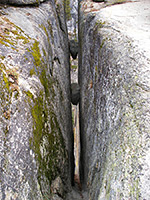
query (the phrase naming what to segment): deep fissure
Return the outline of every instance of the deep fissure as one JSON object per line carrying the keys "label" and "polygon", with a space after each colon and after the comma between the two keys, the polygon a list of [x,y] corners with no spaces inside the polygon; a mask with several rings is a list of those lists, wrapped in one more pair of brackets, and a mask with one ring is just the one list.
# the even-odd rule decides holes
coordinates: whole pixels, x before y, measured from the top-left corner
{"label": "deep fissure", "polygon": [[[80,184],[79,166],[80,158],[80,137],[79,122],[79,105],[73,105],[72,103],[72,120],[74,140],[74,147],[73,145],[74,151],[74,182]],[[74,84],[76,83],[72,83],[72,85]],[[72,93],[72,90],[71,91]]]}
{"label": "deep fissure", "polygon": [[70,53],[70,61],[71,87],[71,92],[72,112],[72,123],[73,135],[74,135],[73,139],[74,139],[73,143],[74,155],[72,155],[74,158],[74,163],[72,164],[74,173],[73,176],[73,185],[77,183],[80,184],[80,168],[79,170],[80,162],[80,138],[79,111],[79,101],[80,89],[78,83],[78,35],[78,6],[79,2],[80,1],[77,0],[73,1],[66,1],[66,16],[68,32],[69,45]]}
{"label": "deep fissure", "polygon": [[[71,73],[71,93],[72,111],[72,126],[74,138],[73,146],[74,152],[74,183],[80,183],[79,167],[80,157],[80,138],[79,121],[79,98],[80,88],[78,84],[78,67],[76,69],[72,69],[70,73]],[[76,59],[71,59],[71,63],[75,64],[77,64],[73,66],[78,66],[78,61],[76,57]]]}

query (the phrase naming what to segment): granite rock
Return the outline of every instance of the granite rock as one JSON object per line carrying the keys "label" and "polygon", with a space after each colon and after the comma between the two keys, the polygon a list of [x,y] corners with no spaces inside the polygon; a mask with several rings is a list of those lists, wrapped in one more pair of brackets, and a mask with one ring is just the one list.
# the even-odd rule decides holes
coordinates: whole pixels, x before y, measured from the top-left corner
{"label": "granite rock", "polygon": [[59,17],[63,23],[65,19],[63,8],[58,14],[54,2],[48,1],[41,4],[37,7],[25,7],[1,6],[0,11],[0,200],[7,200],[13,199],[20,200],[29,200],[33,199],[40,200],[45,199],[50,197],[50,188],[51,184],[59,175],[65,184],[64,187],[70,187],[73,174],[73,141],[71,114],[71,108],[69,58],[69,48],[67,35],[61,27]]}
{"label": "granite rock", "polygon": [[[150,117],[149,113],[150,107],[150,46],[149,33],[150,27],[149,22],[150,2],[145,0],[143,1],[114,5],[93,11],[87,1],[81,1],[80,5],[79,28],[79,73],[80,95],[81,158],[80,169],[81,180],[83,185],[87,186],[90,200],[122,199],[127,200],[131,199],[150,200],[150,141],[149,137],[150,131]],[[87,7],[89,8],[88,12],[84,12]]]}

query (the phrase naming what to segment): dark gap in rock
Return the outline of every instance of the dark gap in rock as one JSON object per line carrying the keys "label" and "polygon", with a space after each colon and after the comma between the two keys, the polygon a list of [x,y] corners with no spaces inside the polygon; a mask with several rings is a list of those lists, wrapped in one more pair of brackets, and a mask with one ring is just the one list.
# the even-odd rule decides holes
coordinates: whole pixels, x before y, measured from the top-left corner
{"label": "dark gap in rock", "polygon": [[81,120],[80,121],[79,118],[80,108],[79,104],[80,98],[80,86],[78,83],[78,72],[79,68],[78,63],[79,50],[78,35],[78,24],[79,14],[78,5],[80,1],[76,0],[71,0],[66,3],[68,3],[66,9],[66,14],[70,16],[67,20],[68,37],[69,41],[70,61],[70,65],[71,83],[71,92],[72,112],[72,122],[74,138],[74,184],[78,190],[78,192],[81,191],[81,185],[80,176],[83,177],[82,170],[83,172],[82,161],[83,156],[82,153],[81,146],[82,138],[80,138],[81,128],[80,130],[81,124],[80,126]]}

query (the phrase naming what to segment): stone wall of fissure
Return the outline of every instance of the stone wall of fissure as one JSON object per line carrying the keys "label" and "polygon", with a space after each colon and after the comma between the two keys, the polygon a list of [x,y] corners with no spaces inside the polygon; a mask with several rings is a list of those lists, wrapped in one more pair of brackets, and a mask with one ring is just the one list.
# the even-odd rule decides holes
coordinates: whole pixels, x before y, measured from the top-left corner
{"label": "stone wall of fissure", "polygon": [[150,117],[149,113],[150,107],[150,57],[149,26],[148,22],[149,12],[149,1],[145,1],[115,5],[107,7],[104,3],[100,4],[89,1],[81,1],[79,12],[79,81],[81,94],[80,99],[80,119],[81,141],[81,154],[80,171],[82,184],[87,186],[90,200],[104,200],[108,199],[117,200],[150,200],[150,141],[149,137],[150,131]]}
{"label": "stone wall of fissure", "polygon": [[[7,200],[13,199],[18,200],[25,200],[34,199],[38,200],[45,199],[53,199],[52,194],[58,192],[63,199],[63,189],[54,189],[63,183],[64,187],[68,187],[73,179],[73,140],[71,114],[70,95],[70,78],[69,55],[67,32],[64,11],[64,6],[63,1],[47,1],[41,4],[37,7],[26,7],[0,6],[0,200]],[[50,187],[53,182],[53,188]],[[55,194],[56,199],[58,194]]]}

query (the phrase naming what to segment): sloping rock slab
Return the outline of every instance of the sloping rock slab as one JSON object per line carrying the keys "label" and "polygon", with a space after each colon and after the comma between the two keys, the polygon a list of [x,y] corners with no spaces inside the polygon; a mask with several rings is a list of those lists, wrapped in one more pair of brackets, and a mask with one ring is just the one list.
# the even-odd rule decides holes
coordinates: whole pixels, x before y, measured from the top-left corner
{"label": "sloping rock slab", "polygon": [[[61,16],[61,21],[64,22],[64,12],[56,13],[55,4],[50,2],[43,3],[38,7],[0,7],[0,200],[8,199],[25,200],[34,199],[39,200],[49,198],[50,194],[50,186],[52,181],[59,175],[65,184],[69,184],[70,176],[70,166],[68,158],[71,158],[71,120],[70,97],[69,64],[69,53],[68,42],[65,31],[60,28],[60,20],[58,19],[59,13]],[[63,3],[59,8],[63,7]]]}
{"label": "sloping rock slab", "polygon": [[150,68],[150,1],[144,0],[135,2],[109,6],[95,11],[91,8],[86,1],[81,2],[80,17],[79,46],[80,44],[79,61],[80,103],[81,131],[81,168],[81,179],[88,185],[89,191],[90,199],[94,200],[119,199],[131,199],[150,200],[150,132]]}

